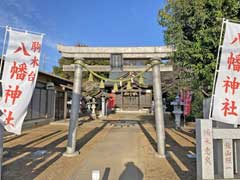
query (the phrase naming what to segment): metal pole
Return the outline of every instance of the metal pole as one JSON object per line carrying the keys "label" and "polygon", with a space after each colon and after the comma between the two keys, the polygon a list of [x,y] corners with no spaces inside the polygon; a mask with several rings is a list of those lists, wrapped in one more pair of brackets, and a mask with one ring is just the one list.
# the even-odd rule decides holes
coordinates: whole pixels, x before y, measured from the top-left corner
{"label": "metal pole", "polygon": [[66,151],[63,155],[66,156],[73,156],[78,154],[78,151],[76,151],[76,134],[78,121],[79,115],[80,104],[81,92],[82,74],[82,68],[80,64],[78,63],[81,63],[81,60],[75,60],[75,65],[74,80],[72,96],[72,100],[71,111],[69,127],[68,134],[68,141]]}
{"label": "metal pole", "polygon": [[0,124],[0,180],[2,179],[2,168],[3,154],[3,142],[4,132],[4,128],[2,124]]}
{"label": "metal pole", "polygon": [[222,22],[221,31],[220,36],[218,50],[217,58],[216,62],[215,71],[213,83],[213,86],[211,99],[210,106],[209,115],[209,119],[212,119],[213,98],[214,98],[215,92],[215,86],[217,78],[218,71],[218,67],[220,59],[220,51],[222,47],[222,39],[224,27],[224,25],[226,22],[224,18],[223,17]]}
{"label": "metal pole", "polygon": [[8,30],[7,32],[8,26],[6,26],[5,29],[5,31],[3,43],[2,52],[0,66],[0,74],[1,76],[3,61],[3,59],[5,51],[5,47],[7,36],[7,34]]}
{"label": "metal pole", "polygon": [[[3,152],[3,142],[4,132],[4,128],[2,124],[0,124],[0,180],[2,179],[2,168]],[[0,78],[1,76],[2,71],[3,59],[5,51],[5,47],[7,36],[7,32],[8,26],[6,26],[5,29],[4,41],[3,42],[2,52],[0,64]],[[3,84],[2,80],[0,80],[1,83]],[[0,98],[1,100],[1,96]]]}
{"label": "metal pole", "polygon": [[164,122],[163,105],[162,101],[162,97],[161,80],[160,67],[159,60],[153,60],[153,63],[157,63],[153,66],[152,70],[153,74],[153,82],[154,100],[155,119],[156,127],[157,141],[157,145],[158,155],[161,157],[165,157],[165,139]]}
{"label": "metal pole", "polygon": [[[26,29],[17,28],[10,26],[12,27],[7,26],[8,28],[10,30],[14,30],[22,32],[30,33],[33,34],[40,35],[44,36],[46,34],[42,33],[33,31],[24,30]],[[5,28],[6,26],[4,26],[0,25],[1,28]]]}

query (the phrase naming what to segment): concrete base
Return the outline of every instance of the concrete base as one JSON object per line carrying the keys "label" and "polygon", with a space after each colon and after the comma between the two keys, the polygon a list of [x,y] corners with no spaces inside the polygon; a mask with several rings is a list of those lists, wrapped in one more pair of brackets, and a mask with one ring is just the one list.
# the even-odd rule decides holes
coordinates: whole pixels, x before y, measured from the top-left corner
{"label": "concrete base", "polygon": [[107,118],[107,116],[103,115],[105,116],[98,116],[99,119],[103,120]]}
{"label": "concrete base", "polygon": [[160,155],[157,153],[154,155],[158,158],[159,158],[163,159],[164,157],[164,159],[168,157],[169,155],[167,152],[166,155]]}
{"label": "concrete base", "polygon": [[91,114],[91,118],[92,116],[93,120],[96,120],[97,119],[97,115],[95,114]]}
{"label": "concrete base", "polygon": [[147,113],[150,111],[148,109],[134,110],[133,111],[123,110],[118,108],[114,110],[117,112],[122,113]]}
{"label": "concrete base", "polygon": [[74,157],[80,154],[79,151],[75,151],[74,153],[68,153],[67,151],[62,154],[64,157]]}

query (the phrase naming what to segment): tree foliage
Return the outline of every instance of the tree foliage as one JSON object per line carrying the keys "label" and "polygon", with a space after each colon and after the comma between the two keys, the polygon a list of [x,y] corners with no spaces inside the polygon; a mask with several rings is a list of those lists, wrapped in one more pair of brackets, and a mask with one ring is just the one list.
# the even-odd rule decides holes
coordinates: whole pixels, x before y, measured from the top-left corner
{"label": "tree foliage", "polygon": [[[74,74],[73,72],[69,72],[63,71],[63,65],[67,65],[74,64],[74,60],[72,59],[66,59],[62,57],[58,60],[59,66],[54,66],[53,69],[53,74],[54,74],[67,79],[72,80],[74,79]],[[109,65],[109,60],[104,59],[102,60],[84,60],[84,63],[90,65]],[[85,82],[87,80],[88,76],[88,72],[84,71],[86,72],[83,72],[83,82]],[[77,47],[87,47],[89,46],[84,44],[78,43],[74,46]],[[108,73],[103,73],[99,73],[104,76],[108,76]]]}
{"label": "tree foliage", "polygon": [[202,105],[202,100],[204,96],[210,96],[211,94],[216,62],[221,28],[223,18],[237,20],[240,18],[240,0],[168,0],[165,5],[164,8],[159,11],[159,24],[163,26],[165,29],[164,35],[166,44],[174,46],[176,50],[173,55],[174,62],[181,70],[178,75],[178,87],[181,86],[191,89],[193,92],[192,115],[196,117],[201,117]]}
{"label": "tree foliage", "polygon": [[[84,70],[82,75],[83,83],[83,95],[85,96],[89,95],[91,96],[95,95],[100,91],[99,86],[99,79],[94,79],[94,82],[88,82],[88,80],[89,72],[85,71]],[[53,74],[57,75],[66,79],[72,80],[73,82],[74,76],[74,72],[69,72],[63,71],[63,65],[67,65],[74,64],[74,60],[72,59],[66,59],[62,57],[61,57],[58,62],[59,64],[58,66],[54,66],[53,69]],[[84,63],[90,65],[94,66],[95,65],[109,65],[109,60],[105,59],[101,59],[103,60],[84,60]],[[100,75],[107,77],[109,76],[109,72],[99,72]],[[79,46],[81,45],[76,45]]]}
{"label": "tree foliage", "polygon": [[191,81],[186,85],[194,89],[200,89],[206,95],[210,95],[215,68],[221,28],[222,18],[232,19],[235,20],[240,18],[240,0],[168,0],[164,8],[159,11],[159,22],[165,29],[165,40],[167,44],[172,45],[177,49],[173,56],[174,62],[179,66],[189,70],[180,74],[182,80],[190,79]]}
{"label": "tree foliage", "polygon": [[61,57],[58,62],[59,66],[54,66],[53,69],[53,74],[54,74],[61,77],[66,79],[73,80],[74,74],[73,72],[67,72],[63,71],[63,65],[69,65],[74,63],[75,62],[71,59],[66,59],[62,57]]}
{"label": "tree foliage", "polygon": [[[73,80],[74,76],[74,74],[73,72],[69,72],[63,71],[63,65],[67,65],[74,64],[74,60],[72,59],[66,59],[62,57],[58,60],[59,66],[54,66],[53,69],[53,74],[57,75],[64,78],[71,80]],[[84,63],[90,65],[94,66],[95,65],[109,65],[109,60],[85,60]],[[85,82],[88,78],[89,73],[85,71],[83,73],[83,81]],[[103,76],[108,77],[109,73],[107,72],[100,72],[102,73],[97,73]],[[98,79],[97,81],[99,81]]]}

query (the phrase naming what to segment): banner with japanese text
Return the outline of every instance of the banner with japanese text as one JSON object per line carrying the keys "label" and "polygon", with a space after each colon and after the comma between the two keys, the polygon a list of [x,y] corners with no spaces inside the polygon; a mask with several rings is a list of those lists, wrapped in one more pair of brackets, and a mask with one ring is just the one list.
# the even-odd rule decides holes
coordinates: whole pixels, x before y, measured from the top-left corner
{"label": "banner with japanese text", "polygon": [[27,113],[27,109],[33,93],[37,77],[39,65],[39,61],[42,41],[42,35],[38,35],[34,34],[16,31],[9,29],[9,38],[8,45],[5,58],[4,67],[2,77],[2,98],[0,102],[0,109],[3,114],[2,114],[0,118],[1,122],[6,130],[11,133],[20,134],[23,122],[25,117]]}
{"label": "banner with japanese text", "polygon": [[220,61],[217,78],[216,82],[215,91],[213,98],[213,103],[212,118],[217,121],[220,121],[225,123],[234,124],[240,124],[240,24],[233,23],[229,22],[226,22],[225,34],[224,37]]}
{"label": "banner with japanese text", "polygon": [[190,115],[191,111],[191,104],[192,98],[192,94],[190,90],[186,90],[182,89],[181,91],[180,89],[180,101],[184,103],[184,116],[186,116]]}
{"label": "banner with japanese text", "polygon": [[191,111],[191,104],[192,96],[190,91],[188,90],[187,90],[184,95],[184,115],[186,116],[190,115]]}

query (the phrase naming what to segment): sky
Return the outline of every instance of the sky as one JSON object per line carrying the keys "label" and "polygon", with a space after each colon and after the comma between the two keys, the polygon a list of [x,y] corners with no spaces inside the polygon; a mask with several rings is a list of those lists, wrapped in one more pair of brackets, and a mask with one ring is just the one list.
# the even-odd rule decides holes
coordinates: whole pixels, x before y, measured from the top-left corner
{"label": "sky", "polygon": [[[0,0],[0,46],[2,50],[4,31],[4,26],[9,26],[26,30],[40,32],[45,34],[43,42],[40,64],[40,69],[49,72],[53,71],[51,66],[58,65],[58,60],[62,55],[57,51],[56,44],[72,45],[83,44],[90,46],[159,46],[164,45],[163,32],[163,28],[158,24],[157,19],[158,10],[163,7],[166,0],[66,0],[12,0]],[[43,64],[43,57],[45,57],[45,67]]]}

